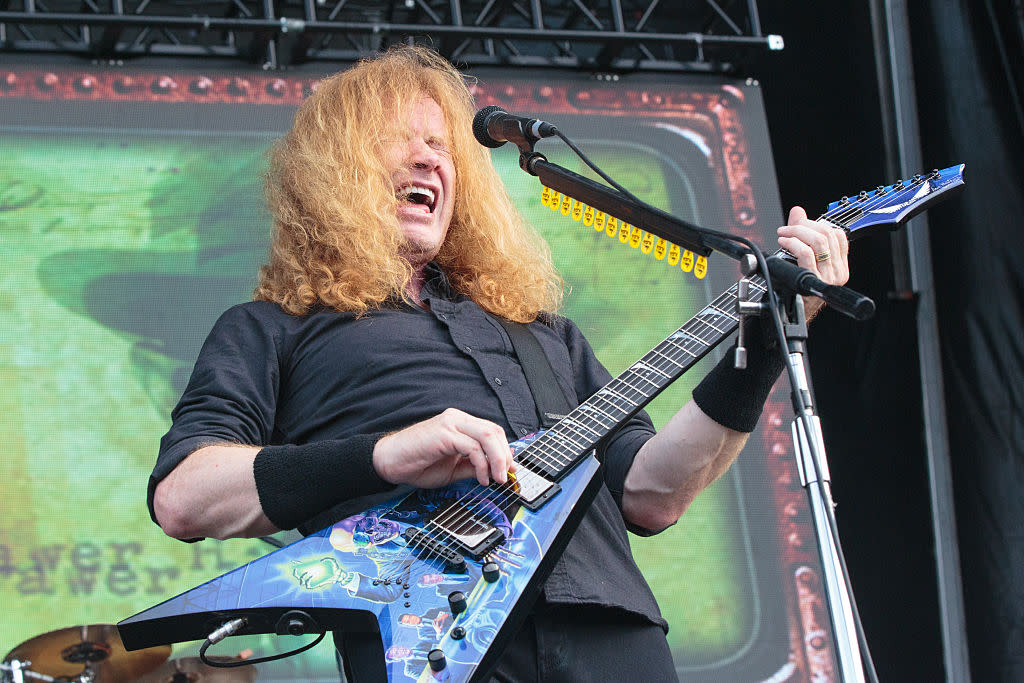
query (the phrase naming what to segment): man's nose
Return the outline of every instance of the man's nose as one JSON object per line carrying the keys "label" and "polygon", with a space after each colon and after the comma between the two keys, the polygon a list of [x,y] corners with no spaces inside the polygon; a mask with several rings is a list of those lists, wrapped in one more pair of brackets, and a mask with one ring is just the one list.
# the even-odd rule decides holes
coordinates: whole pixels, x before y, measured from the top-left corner
{"label": "man's nose", "polygon": [[425,169],[435,168],[439,165],[440,157],[439,152],[425,141],[421,140],[414,140],[411,145],[408,159],[411,165],[416,168]]}

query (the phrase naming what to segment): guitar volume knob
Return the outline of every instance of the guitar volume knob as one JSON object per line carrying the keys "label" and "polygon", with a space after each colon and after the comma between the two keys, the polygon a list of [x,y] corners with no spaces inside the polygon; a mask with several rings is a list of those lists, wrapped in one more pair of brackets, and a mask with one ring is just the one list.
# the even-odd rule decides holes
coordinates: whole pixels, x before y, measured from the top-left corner
{"label": "guitar volume knob", "polygon": [[447,665],[446,658],[442,650],[438,649],[434,649],[429,652],[427,657],[430,669],[433,673],[438,673],[446,669]]}
{"label": "guitar volume knob", "polygon": [[457,616],[467,609],[467,602],[465,594],[460,591],[454,591],[448,595],[448,600],[453,616]]}

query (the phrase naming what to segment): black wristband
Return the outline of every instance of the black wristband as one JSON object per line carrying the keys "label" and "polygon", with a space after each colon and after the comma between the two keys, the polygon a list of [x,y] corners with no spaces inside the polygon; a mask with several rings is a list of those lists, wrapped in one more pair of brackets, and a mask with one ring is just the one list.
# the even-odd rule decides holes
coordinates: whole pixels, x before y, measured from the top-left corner
{"label": "black wristband", "polygon": [[341,501],[388,490],[394,487],[378,475],[372,463],[372,455],[375,444],[385,434],[379,433],[297,445],[266,446],[258,452],[252,466],[259,500],[264,513],[271,522],[281,529],[290,529]]}
{"label": "black wristband", "polygon": [[759,319],[747,320],[745,328],[745,346],[748,350],[746,369],[738,370],[734,368],[736,345],[731,346],[723,358],[694,389],[692,396],[700,410],[717,423],[733,430],[748,433],[755,429],[767,398],[782,370],[784,363],[777,348],[768,349],[763,341],[763,332]]}

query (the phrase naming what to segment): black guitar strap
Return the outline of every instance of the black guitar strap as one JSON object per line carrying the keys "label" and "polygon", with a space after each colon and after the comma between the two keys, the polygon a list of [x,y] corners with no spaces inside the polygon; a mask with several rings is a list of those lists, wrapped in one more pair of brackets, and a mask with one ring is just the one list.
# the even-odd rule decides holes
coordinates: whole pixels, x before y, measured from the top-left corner
{"label": "black guitar strap", "polygon": [[526,325],[494,316],[497,321],[504,327],[510,338],[534,399],[541,425],[545,429],[550,427],[570,412],[574,407],[565,395],[558,383],[548,358],[534,335]]}

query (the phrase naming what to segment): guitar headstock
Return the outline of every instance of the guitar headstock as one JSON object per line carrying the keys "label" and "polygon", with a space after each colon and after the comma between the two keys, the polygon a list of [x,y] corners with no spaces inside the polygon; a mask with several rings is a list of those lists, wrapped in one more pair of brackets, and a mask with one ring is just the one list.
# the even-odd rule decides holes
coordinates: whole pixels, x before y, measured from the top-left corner
{"label": "guitar headstock", "polygon": [[886,227],[893,229],[942,199],[949,198],[964,185],[963,176],[965,165],[961,164],[941,170],[934,170],[926,175],[915,175],[912,179],[877,188],[871,191],[861,191],[856,197],[845,197],[828,205],[828,209],[820,218],[846,229],[852,239],[855,231],[861,231],[855,236],[859,237],[874,231],[865,229]]}

